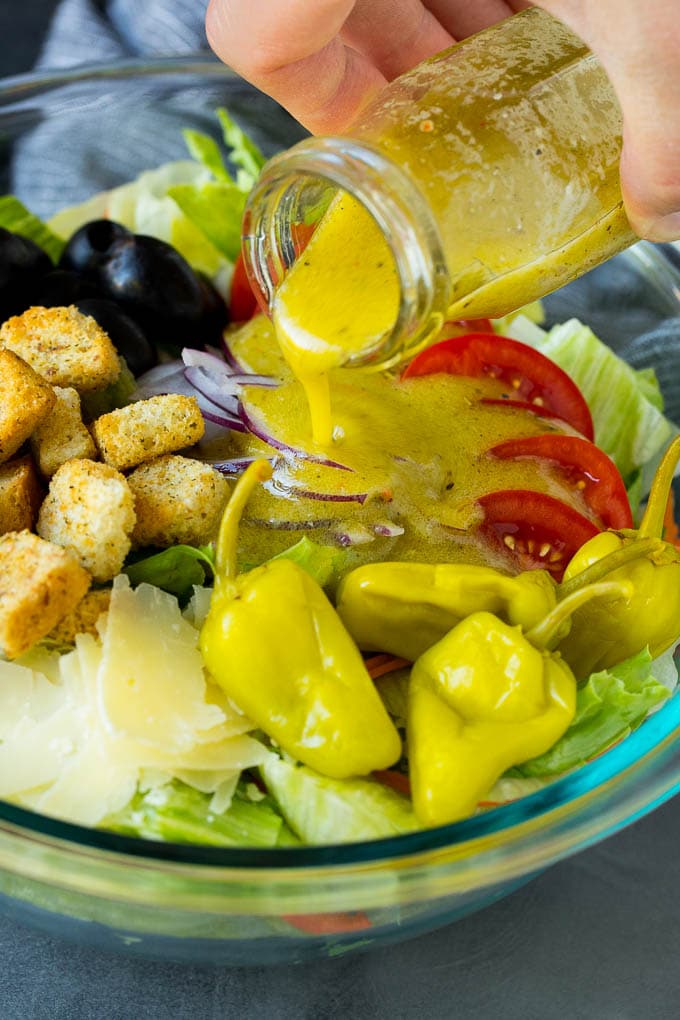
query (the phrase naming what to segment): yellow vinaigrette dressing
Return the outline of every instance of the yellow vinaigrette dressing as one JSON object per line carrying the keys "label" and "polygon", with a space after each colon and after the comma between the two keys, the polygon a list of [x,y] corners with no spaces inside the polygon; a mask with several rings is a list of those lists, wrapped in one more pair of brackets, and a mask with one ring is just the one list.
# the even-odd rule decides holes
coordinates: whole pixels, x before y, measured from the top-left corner
{"label": "yellow vinaigrette dressing", "polygon": [[291,369],[304,388],[309,406],[313,440],[319,447],[328,447],[332,443],[333,431],[328,372],[346,363],[352,356],[377,347],[395,323],[399,307],[399,283],[394,258],[376,223],[359,202],[344,194],[333,205],[319,225],[301,256],[293,265],[275,295],[272,317],[280,347]]}
{"label": "yellow vinaigrette dressing", "polygon": [[[268,289],[275,328],[285,357],[307,392],[316,444],[327,448],[334,434],[326,373],[335,367],[364,361],[369,353],[375,366],[400,350],[405,354],[429,339],[446,319],[497,317],[556,289],[636,240],[625,217],[619,183],[622,114],[602,67],[577,36],[541,9],[531,7],[419,65],[387,86],[363,113],[346,138],[309,138],[268,163],[250,201],[249,221],[256,244],[245,251],[266,280],[268,253],[274,266],[291,262],[270,247],[276,222],[306,222],[321,181],[332,182],[337,194],[301,256]],[[413,253],[424,256],[411,281],[411,296],[432,289],[431,300],[416,301],[411,319],[405,314],[404,265],[414,265]],[[389,226],[387,238],[373,216]]]}

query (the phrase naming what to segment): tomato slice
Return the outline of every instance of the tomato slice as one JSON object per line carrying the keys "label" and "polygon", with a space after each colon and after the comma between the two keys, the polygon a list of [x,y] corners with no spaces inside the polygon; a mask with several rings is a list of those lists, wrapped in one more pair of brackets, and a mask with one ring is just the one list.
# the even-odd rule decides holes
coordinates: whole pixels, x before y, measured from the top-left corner
{"label": "tomato slice", "polygon": [[583,438],[569,435],[545,434],[530,437],[506,440],[490,449],[489,454],[501,459],[539,458],[558,464],[568,482],[580,490],[587,506],[599,520],[604,528],[619,529],[633,527],[633,519],[624,483],[613,461],[594,444]]}
{"label": "tomato slice", "polygon": [[515,402],[521,406],[532,405],[540,412],[562,419],[587,438],[593,440],[593,424],[589,408],[582,394],[571,378],[551,360],[527,345],[509,338],[481,332],[475,332],[441,341],[427,348],[417,355],[401,375],[405,378],[440,373],[460,375],[476,378],[491,377],[508,384],[509,398],[501,402],[512,406]]}
{"label": "tomato slice", "polygon": [[379,770],[372,773],[373,777],[384,785],[407,797],[411,797],[411,788],[410,781],[408,776],[395,770],[389,769],[387,770]]}
{"label": "tomato slice", "polygon": [[235,262],[231,285],[229,305],[231,322],[245,322],[254,316],[259,309],[257,300],[252,290],[246,271],[242,251]]}
{"label": "tomato slice", "polygon": [[300,931],[312,935],[328,935],[365,930],[373,926],[370,919],[364,911],[353,911],[355,912],[336,913],[283,915],[283,919]]}
{"label": "tomato slice", "polygon": [[602,530],[583,515],[560,500],[548,495],[530,490],[513,490],[499,490],[480,497],[477,502],[483,508],[485,516],[480,529],[487,539],[504,547],[506,554],[509,552],[520,570],[541,568],[547,570],[559,581],[569,561],[582,545]]}
{"label": "tomato slice", "polygon": [[494,329],[491,320],[487,318],[481,319],[468,319],[454,320],[446,322],[442,329],[442,333],[446,334],[447,338],[474,333],[483,333],[494,334]]}

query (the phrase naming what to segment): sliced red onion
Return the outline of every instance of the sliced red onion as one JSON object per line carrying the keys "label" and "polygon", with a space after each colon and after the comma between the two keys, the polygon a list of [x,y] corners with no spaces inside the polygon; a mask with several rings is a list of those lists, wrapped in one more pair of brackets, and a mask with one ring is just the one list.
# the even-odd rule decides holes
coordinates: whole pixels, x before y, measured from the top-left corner
{"label": "sliced red onion", "polygon": [[351,468],[319,454],[315,454],[305,450],[293,447],[267,432],[264,426],[251,416],[242,400],[239,406],[238,416],[244,423],[248,431],[265,443],[289,456],[346,471],[354,471]]}
{"label": "sliced red onion", "polygon": [[238,360],[234,354],[227,340],[224,336],[222,342],[224,355],[227,364],[232,368],[234,372],[244,372],[245,370],[243,366]]}
{"label": "sliced red onion", "polygon": [[139,377],[136,382],[136,388],[132,396],[132,400],[146,399],[152,396],[165,394],[171,392],[186,395],[195,395],[193,389],[184,377],[184,366],[181,360],[175,360],[171,362],[157,365]]}
{"label": "sliced red onion", "polygon": [[206,421],[210,422],[224,428],[234,431],[244,433],[247,431],[243,422],[238,418],[229,416],[225,413],[214,413],[205,409],[199,402],[199,406],[203,417]]}
{"label": "sliced red onion", "polygon": [[[237,476],[241,474],[257,459],[263,459],[264,458],[246,457],[244,458],[235,458],[224,460],[211,462],[211,466],[223,474],[229,476]],[[276,462],[276,458],[266,458],[273,466]]]}
{"label": "sliced red onion", "polygon": [[336,533],[336,539],[342,547],[352,547],[358,545],[367,544],[374,541],[375,536],[366,528],[362,525],[357,525]]}
{"label": "sliced red onion", "polygon": [[231,377],[224,376],[220,380],[208,375],[201,367],[191,366],[184,369],[185,377],[192,386],[215,406],[227,412],[235,417],[240,417],[239,411],[238,386],[232,383]]}
{"label": "sliced red onion", "polygon": [[229,365],[218,354],[206,351],[201,351],[190,348],[184,348],[181,353],[182,361],[187,368],[192,367],[198,367],[203,369],[212,376],[218,375],[231,377],[233,373]]}
{"label": "sliced red onion", "polygon": [[259,528],[272,530],[295,531],[301,531],[324,530],[330,528],[332,524],[337,524],[337,521],[328,519],[322,520],[300,521],[278,520],[255,518],[248,518],[244,523]]}
{"label": "sliced red onion", "polygon": [[389,522],[375,524],[373,529],[375,534],[380,537],[395,538],[405,534],[405,528]]}
{"label": "sliced red onion", "polygon": [[343,493],[324,493],[312,490],[302,489],[292,486],[283,485],[278,479],[273,479],[264,486],[275,495],[283,493],[287,497],[292,497],[296,499],[307,499],[334,503],[341,502],[350,502],[363,504],[368,497],[368,492],[351,494]]}
{"label": "sliced red onion", "polygon": [[270,388],[277,388],[280,384],[279,380],[271,376],[252,373],[240,373],[235,373],[230,377],[233,382],[240,386],[256,386]]}

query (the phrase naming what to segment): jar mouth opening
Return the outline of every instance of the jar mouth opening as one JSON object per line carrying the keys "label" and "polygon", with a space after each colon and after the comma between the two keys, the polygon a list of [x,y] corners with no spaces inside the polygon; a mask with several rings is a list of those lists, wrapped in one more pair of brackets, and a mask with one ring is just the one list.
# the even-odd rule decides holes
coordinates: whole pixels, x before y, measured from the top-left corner
{"label": "jar mouth opening", "polygon": [[367,348],[348,357],[347,365],[386,368],[422,347],[440,331],[452,288],[437,224],[423,194],[410,175],[373,146],[352,139],[331,137],[306,140],[268,162],[249,198],[244,215],[242,238],[246,271],[261,306],[271,311],[276,291],[335,198],[345,192],[362,204],[376,223],[393,258],[399,283],[399,305],[396,318],[388,332]]}

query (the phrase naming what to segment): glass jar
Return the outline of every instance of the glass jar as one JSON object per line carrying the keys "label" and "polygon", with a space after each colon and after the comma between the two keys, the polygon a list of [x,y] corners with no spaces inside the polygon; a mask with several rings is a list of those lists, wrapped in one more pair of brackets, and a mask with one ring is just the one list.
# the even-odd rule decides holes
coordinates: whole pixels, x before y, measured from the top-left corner
{"label": "glass jar", "polygon": [[[375,219],[396,268],[400,292],[398,313],[372,345],[348,353],[344,364],[389,364],[426,343],[447,319],[497,317],[551,292],[637,240],[626,219],[620,189],[621,115],[617,100],[601,65],[577,36],[546,12],[532,7],[433,57],[394,81],[368,106],[346,137],[309,138],[268,162],[251,197],[244,221],[244,253],[251,282],[271,310],[277,288],[303,248],[299,239],[318,223],[338,190],[349,193]],[[374,250],[357,254],[370,259]]]}

